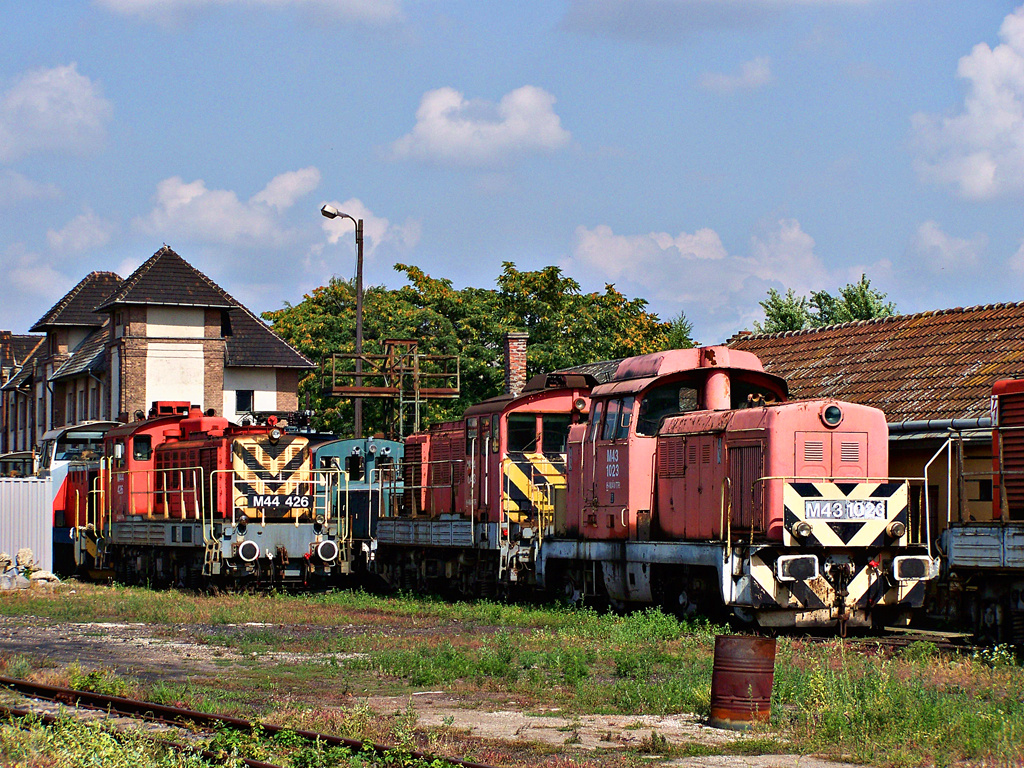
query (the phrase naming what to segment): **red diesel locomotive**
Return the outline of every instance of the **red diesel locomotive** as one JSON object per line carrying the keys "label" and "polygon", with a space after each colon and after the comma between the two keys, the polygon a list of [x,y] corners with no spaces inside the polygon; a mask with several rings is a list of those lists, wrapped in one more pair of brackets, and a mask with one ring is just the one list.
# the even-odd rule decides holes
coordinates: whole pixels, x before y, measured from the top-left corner
{"label": "red diesel locomotive", "polygon": [[888,436],[884,415],[876,409],[825,399],[786,403],[786,382],[765,372],[754,355],[721,347],[668,351],[619,361],[605,384],[573,373],[534,378],[520,395],[494,398],[467,410],[462,420],[442,424],[406,440],[404,502],[378,521],[373,569],[392,585],[407,588],[453,588],[467,595],[492,595],[523,587],[555,591],[573,601],[595,596],[618,606],[658,604],[680,612],[726,610],[763,626],[845,627],[904,622],[924,598],[924,583],[937,570],[925,543],[909,520],[907,481],[888,479]]}
{"label": "red diesel locomotive", "polygon": [[339,471],[313,469],[311,451],[306,437],[288,434],[271,418],[267,424],[240,426],[184,403],[157,402],[148,418],[111,428],[105,435],[104,455],[97,473],[91,478],[87,505],[80,505],[75,523],[79,532],[78,562],[88,570],[111,573],[124,582],[189,585],[257,583],[271,586],[302,585],[340,573],[338,526],[330,505],[332,494],[323,492],[340,480]]}

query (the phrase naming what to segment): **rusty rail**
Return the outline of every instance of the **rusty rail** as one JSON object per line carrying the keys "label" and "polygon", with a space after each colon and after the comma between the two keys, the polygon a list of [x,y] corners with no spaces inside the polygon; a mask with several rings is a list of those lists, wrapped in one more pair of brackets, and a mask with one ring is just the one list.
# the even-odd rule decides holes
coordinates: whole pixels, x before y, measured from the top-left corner
{"label": "rusty rail", "polygon": [[[218,715],[121,697],[59,687],[0,676],[0,685],[33,698],[42,699],[80,708],[101,710],[109,713],[148,721],[174,725],[194,725],[210,728],[219,726],[251,731],[257,729],[270,736],[287,731],[314,743],[318,742],[324,745],[345,747],[355,752],[372,751],[382,756],[396,752],[396,747],[304,730],[269,724],[255,723],[228,715]],[[440,760],[454,766],[465,768],[496,768],[490,765],[416,751],[405,753],[411,758],[425,761]],[[270,764],[253,763],[252,768],[266,767]]]}

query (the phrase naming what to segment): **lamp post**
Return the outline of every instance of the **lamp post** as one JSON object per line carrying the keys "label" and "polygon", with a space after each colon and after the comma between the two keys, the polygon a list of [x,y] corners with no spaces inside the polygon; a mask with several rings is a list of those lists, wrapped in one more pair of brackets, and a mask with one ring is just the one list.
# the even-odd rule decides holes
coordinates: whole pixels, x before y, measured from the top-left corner
{"label": "lamp post", "polygon": [[[357,257],[356,282],[356,335],[355,339],[356,369],[356,377],[355,381],[357,388],[362,386],[363,301],[363,220],[342,212],[330,204],[324,204],[321,209],[321,214],[327,218],[346,218],[352,220],[355,226],[355,237]],[[357,396],[354,400],[354,437],[362,438],[362,398]]]}

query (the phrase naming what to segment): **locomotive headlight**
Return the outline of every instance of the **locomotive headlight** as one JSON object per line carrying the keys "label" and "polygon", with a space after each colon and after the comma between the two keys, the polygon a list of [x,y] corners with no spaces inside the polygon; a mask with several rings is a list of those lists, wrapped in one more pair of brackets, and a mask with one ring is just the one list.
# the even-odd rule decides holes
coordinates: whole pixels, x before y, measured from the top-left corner
{"label": "locomotive headlight", "polygon": [[900,521],[892,521],[887,527],[887,533],[894,538],[901,538],[906,534],[907,530],[906,524]]}
{"label": "locomotive headlight", "polygon": [[806,538],[810,536],[812,532],[812,528],[811,524],[805,521],[800,521],[793,525],[792,530],[793,535],[800,538]]}
{"label": "locomotive headlight", "polygon": [[820,414],[821,420],[826,427],[833,428],[839,426],[843,419],[843,411],[838,405],[832,404],[824,407]]}
{"label": "locomotive headlight", "polygon": [[573,403],[573,407],[578,411],[583,411],[586,406],[586,400],[581,397],[577,397]]}
{"label": "locomotive headlight", "polygon": [[275,443],[279,441],[283,435],[283,431],[279,428],[275,427],[270,432],[269,437],[270,441]]}
{"label": "locomotive headlight", "polygon": [[371,442],[368,447],[368,451],[372,454],[376,454],[378,450],[378,447],[375,443]]}
{"label": "locomotive headlight", "polygon": [[240,559],[247,563],[251,563],[258,559],[260,555],[260,546],[253,541],[247,540],[239,543],[237,552]]}
{"label": "locomotive headlight", "polygon": [[339,549],[335,541],[330,540],[326,540],[319,543],[316,548],[316,554],[323,562],[328,563],[333,561],[338,557]]}

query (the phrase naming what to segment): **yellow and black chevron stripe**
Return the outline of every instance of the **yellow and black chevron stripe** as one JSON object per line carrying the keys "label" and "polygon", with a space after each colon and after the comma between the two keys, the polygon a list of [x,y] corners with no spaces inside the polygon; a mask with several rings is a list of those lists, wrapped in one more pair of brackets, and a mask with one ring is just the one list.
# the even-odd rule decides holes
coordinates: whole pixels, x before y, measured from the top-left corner
{"label": "yellow and black chevron stripe", "polygon": [[[907,535],[895,541],[886,535],[886,528],[890,523],[900,521],[909,532],[909,491],[907,482],[789,482],[784,485],[784,545],[806,548],[865,548],[907,544]],[[792,535],[793,527],[801,521],[811,525],[811,535],[802,538]],[[828,507],[851,510],[848,515],[834,516],[819,511]]]}
{"label": "yellow and black chevron stripe", "polygon": [[819,578],[809,581],[779,582],[774,574],[779,555],[796,554],[792,549],[766,547],[758,550],[751,558],[750,576],[753,607],[760,609],[787,609],[801,612],[831,610],[837,606],[837,593],[841,590],[846,592],[843,602],[846,607],[870,613],[875,607],[900,605],[909,608],[922,607],[925,594],[925,581],[894,582],[885,577],[873,563],[889,563],[899,551],[867,550],[845,553],[850,571],[846,573],[824,567],[828,553],[822,553],[819,559]]}
{"label": "yellow and black chevron stripe", "polygon": [[541,524],[550,521],[554,511],[553,490],[566,487],[565,453],[537,453],[509,452],[503,462],[502,495],[503,510],[513,522],[524,523],[539,517]]}
{"label": "yellow and black chevron stripe", "polygon": [[311,452],[306,438],[298,436],[284,436],[275,443],[266,436],[258,435],[239,438],[233,444],[232,468],[234,473],[236,497],[270,494],[282,495],[311,493],[312,465]]}

